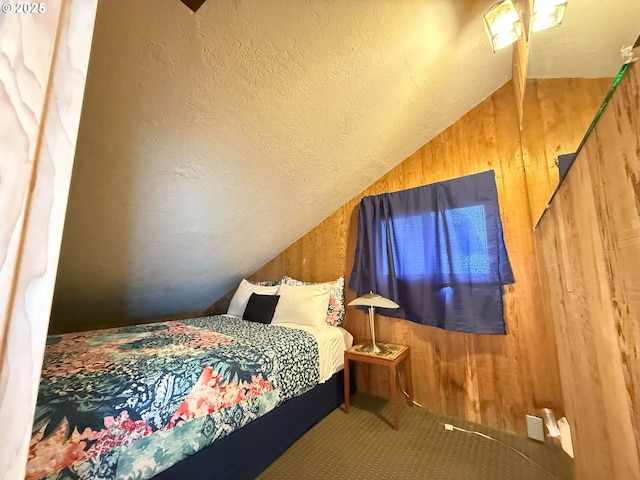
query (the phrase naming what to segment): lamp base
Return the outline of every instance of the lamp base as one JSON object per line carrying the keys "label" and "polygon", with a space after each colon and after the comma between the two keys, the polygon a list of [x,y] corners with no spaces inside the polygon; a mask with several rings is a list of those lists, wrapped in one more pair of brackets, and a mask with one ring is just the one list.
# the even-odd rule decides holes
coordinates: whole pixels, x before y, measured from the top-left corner
{"label": "lamp base", "polygon": [[376,343],[370,342],[365,344],[358,350],[362,352],[369,353],[382,354],[388,352],[388,349],[384,346],[378,343]]}

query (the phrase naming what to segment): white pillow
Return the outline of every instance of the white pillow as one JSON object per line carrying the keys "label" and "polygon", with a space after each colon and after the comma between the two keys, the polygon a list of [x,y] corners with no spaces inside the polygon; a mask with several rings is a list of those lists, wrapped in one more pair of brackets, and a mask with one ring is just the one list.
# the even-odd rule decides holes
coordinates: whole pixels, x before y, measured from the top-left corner
{"label": "white pillow", "polygon": [[278,292],[279,286],[267,286],[255,285],[249,282],[244,278],[240,283],[230,302],[228,309],[227,314],[242,317],[245,310],[251,294],[254,293],[265,295],[274,295]]}
{"label": "white pillow", "polygon": [[285,323],[290,323],[315,327],[324,327],[330,295],[330,286],[325,284],[294,286],[282,284],[278,292],[280,298],[273,317],[272,324]]}

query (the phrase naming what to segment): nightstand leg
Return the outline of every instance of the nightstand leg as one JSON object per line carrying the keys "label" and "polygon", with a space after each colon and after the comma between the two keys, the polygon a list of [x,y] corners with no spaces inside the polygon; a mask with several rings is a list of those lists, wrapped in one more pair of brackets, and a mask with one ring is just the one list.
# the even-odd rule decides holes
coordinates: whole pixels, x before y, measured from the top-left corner
{"label": "nightstand leg", "polygon": [[350,380],[349,375],[350,377],[349,366],[349,360],[345,358],[344,367],[344,396],[345,412],[347,413],[349,412],[350,394]]}
{"label": "nightstand leg", "polygon": [[397,386],[396,369],[396,365],[392,364],[389,369],[389,373],[390,377],[389,379],[391,394],[391,399],[393,415],[393,428],[397,430],[399,427],[398,409],[397,400]]}

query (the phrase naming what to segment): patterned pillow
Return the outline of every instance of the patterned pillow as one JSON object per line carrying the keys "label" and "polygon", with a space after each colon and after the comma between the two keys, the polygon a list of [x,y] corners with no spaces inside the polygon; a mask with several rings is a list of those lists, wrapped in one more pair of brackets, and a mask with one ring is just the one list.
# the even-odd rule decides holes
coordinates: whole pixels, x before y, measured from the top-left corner
{"label": "patterned pillow", "polygon": [[306,282],[297,280],[285,275],[282,280],[284,284],[292,286],[309,285],[318,285],[316,284],[327,285],[330,287],[330,296],[326,319],[325,320],[328,325],[338,326],[342,323],[345,310],[344,303],[344,275],[334,281],[328,282]]}

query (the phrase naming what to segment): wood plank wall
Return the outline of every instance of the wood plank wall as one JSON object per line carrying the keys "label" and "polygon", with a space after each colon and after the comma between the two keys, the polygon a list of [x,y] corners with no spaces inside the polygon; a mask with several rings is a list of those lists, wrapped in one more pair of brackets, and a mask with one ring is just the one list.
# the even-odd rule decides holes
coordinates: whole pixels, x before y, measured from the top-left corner
{"label": "wood plank wall", "polygon": [[88,62],[97,0],[49,0],[45,5],[45,12],[35,15],[0,13],[0,112],[0,241],[0,415],[3,424],[0,433],[0,478],[12,480],[24,477],[56,273]]}
{"label": "wood plank wall", "polygon": [[523,123],[522,138],[523,157],[526,171],[532,218],[535,224],[542,214],[553,192],[558,184],[559,176],[556,162],[558,155],[575,152],[587,130],[612,83],[612,79],[579,79],[560,79],[528,80],[524,103],[525,114]]}
{"label": "wood plank wall", "polygon": [[640,480],[640,62],[636,62],[626,73],[543,218],[535,234],[540,267],[543,298],[550,307],[557,339],[559,363],[566,414],[572,429],[575,457],[575,478],[580,479]]}
{"label": "wood plank wall", "polygon": [[[318,226],[253,275],[252,279],[275,279],[287,274],[303,280],[326,281],[345,275],[347,283],[352,266],[356,237],[358,202],[362,196],[400,190],[491,169],[495,169],[506,242],[516,280],[514,285],[507,287],[504,298],[508,336],[484,336],[450,332],[401,320],[379,317],[378,330],[380,339],[411,345],[415,397],[418,402],[430,409],[516,433],[526,434],[525,414],[538,412],[541,407],[551,407],[558,413],[564,412],[553,329],[544,319],[533,240],[531,210],[528,195],[528,188],[512,84],[507,84],[419,150],[357,197],[348,202]],[[552,81],[548,88],[532,89],[545,105],[559,104],[568,94],[564,82]],[[365,314],[348,307],[345,325],[359,341],[368,337]],[[372,371],[372,392],[382,396],[389,396],[385,371]],[[602,91],[600,81],[585,81],[571,96],[590,97],[593,91]],[[569,127],[568,138],[575,138],[574,150],[587,126],[578,124]],[[540,115],[536,102],[528,101],[526,115]],[[211,311],[224,311],[230,295],[213,305]],[[583,100],[583,105],[591,110],[587,117],[592,118],[597,106]],[[529,168],[547,168],[546,163],[530,163]],[[346,289],[347,302],[354,298],[354,292]],[[358,387],[363,388],[362,378],[358,377]]]}

